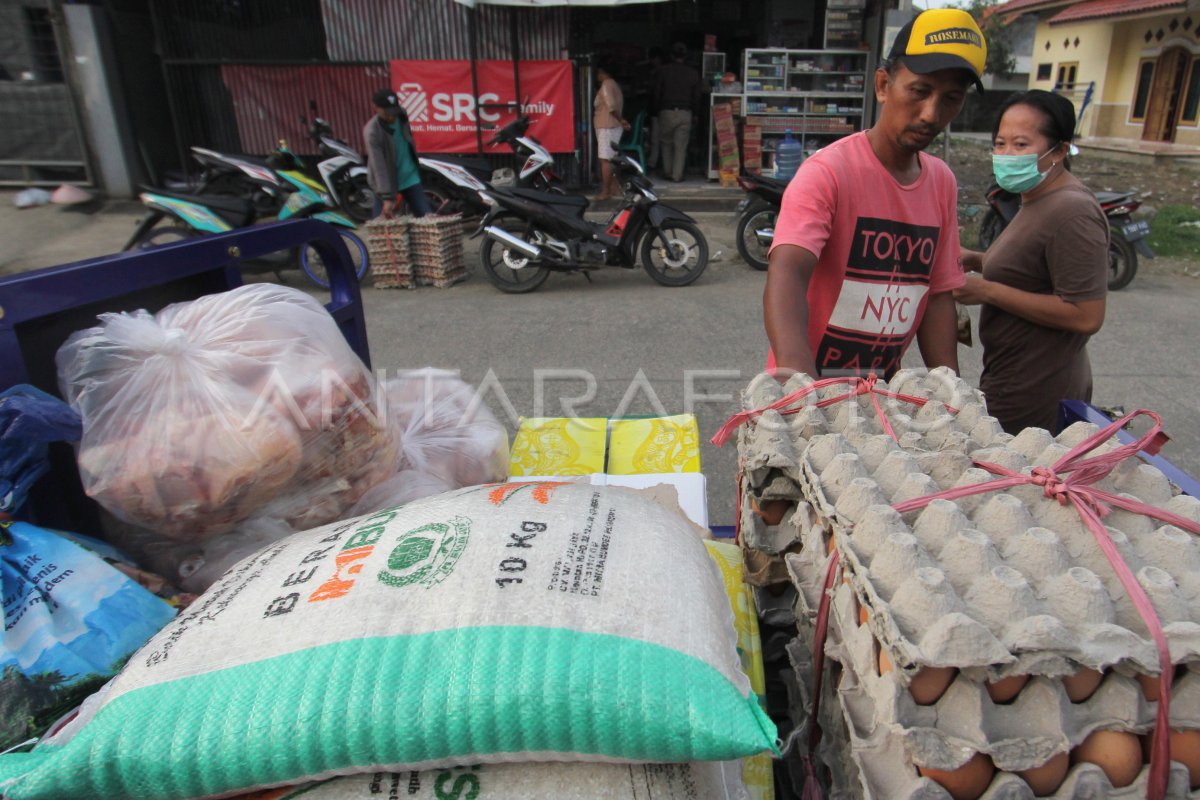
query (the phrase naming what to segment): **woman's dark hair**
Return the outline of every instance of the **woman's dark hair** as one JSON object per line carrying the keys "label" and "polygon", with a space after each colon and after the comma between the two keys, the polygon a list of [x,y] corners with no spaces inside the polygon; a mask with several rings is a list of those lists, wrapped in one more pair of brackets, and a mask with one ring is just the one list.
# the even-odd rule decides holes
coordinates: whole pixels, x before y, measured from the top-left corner
{"label": "woman's dark hair", "polygon": [[[1042,90],[1035,89],[1016,93],[1009,97],[998,110],[992,132],[992,143],[997,138],[1000,122],[1007,110],[1017,105],[1026,105],[1038,111],[1041,121],[1038,127],[1039,132],[1053,142],[1055,147],[1073,141],[1076,122],[1076,115],[1073,103],[1063,96]],[[1063,160],[1069,170],[1069,156]]]}

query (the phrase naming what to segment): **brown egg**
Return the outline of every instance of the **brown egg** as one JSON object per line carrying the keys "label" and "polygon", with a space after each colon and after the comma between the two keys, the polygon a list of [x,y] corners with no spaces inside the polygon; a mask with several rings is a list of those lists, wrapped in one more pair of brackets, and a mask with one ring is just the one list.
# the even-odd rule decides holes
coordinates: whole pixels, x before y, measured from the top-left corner
{"label": "brown egg", "polygon": [[1083,702],[1095,692],[1105,676],[1103,672],[1084,668],[1070,676],[1065,676],[1062,680],[1066,694],[1073,703]]}
{"label": "brown egg", "polygon": [[1053,756],[1041,766],[1015,773],[1026,782],[1036,796],[1048,796],[1053,794],[1063,782],[1069,769],[1070,764],[1069,753],[1065,751]]}
{"label": "brown egg", "polygon": [[1172,729],[1170,733],[1170,752],[1171,760],[1183,764],[1188,768],[1190,776],[1190,785],[1192,789],[1200,788],[1200,730],[1180,730]]}
{"label": "brown egg", "polygon": [[773,526],[780,524],[783,518],[792,505],[789,501],[782,499],[773,499],[758,503],[752,500],[752,505],[755,511],[763,520],[766,525]]}
{"label": "brown egg", "polygon": [[1103,770],[1113,787],[1120,788],[1133,784],[1142,768],[1142,754],[1141,743],[1136,735],[1125,732],[1110,730],[1097,730],[1088,736],[1071,754],[1072,763],[1086,762],[1095,764]]}
{"label": "brown egg", "polygon": [[1001,704],[1011,702],[1019,693],[1028,681],[1030,676],[1026,675],[1016,675],[993,682],[986,683],[987,692],[994,703]]}
{"label": "brown egg", "polygon": [[1160,683],[1160,676],[1138,673],[1136,676],[1137,680],[1141,687],[1144,698],[1149,702],[1157,702]]}
{"label": "brown egg", "polygon": [[974,800],[981,796],[991,782],[995,768],[990,758],[985,753],[976,753],[970,760],[956,770],[945,771],[925,768],[918,766],[919,773],[941,785],[956,800]]}
{"label": "brown egg", "polygon": [[893,669],[892,663],[885,650],[876,643],[876,647],[878,651],[877,666],[877,671],[880,676],[885,675]]}
{"label": "brown egg", "polygon": [[941,697],[954,679],[957,673],[957,669],[953,667],[927,667],[922,669],[913,677],[909,687],[910,694],[918,705],[932,705]]}
{"label": "brown egg", "polygon": [[868,612],[865,606],[858,604],[858,623],[860,626],[866,624],[868,620],[869,616]]}
{"label": "brown egg", "polygon": [[829,554],[832,552],[835,546],[836,537],[834,533],[830,532],[829,538],[826,544],[826,553]]}

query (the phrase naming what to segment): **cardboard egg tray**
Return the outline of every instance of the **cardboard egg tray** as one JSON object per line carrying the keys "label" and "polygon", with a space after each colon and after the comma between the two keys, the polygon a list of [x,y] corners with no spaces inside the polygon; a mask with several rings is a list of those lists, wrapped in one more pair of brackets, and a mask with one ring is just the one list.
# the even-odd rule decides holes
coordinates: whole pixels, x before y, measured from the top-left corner
{"label": "cardboard egg tray", "polygon": [[[893,449],[880,459],[852,450],[843,436],[814,437],[803,457],[805,491],[819,518],[827,520],[860,603],[868,609],[873,630],[901,671],[910,676],[925,666],[966,668],[976,680],[996,680],[1017,675],[1064,676],[1083,668],[1157,674],[1160,667],[1150,634],[1075,508],[1044,497],[1039,486],[1026,486],[949,501],[940,500],[901,516],[890,505],[944,488],[994,479],[957,452],[911,453]],[[1200,658],[1200,538],[1144,516],[1118,510],[1104,518],[1110,536],[1151,600],[1163,624],[1175,665]],[[1129,459],[1096,485],[1200,522],[1200,500],[1184,495],[1173,496],[1169,481],[1155,468]],[[974,450],[973,456],[1017,470],[1055,463],[1070,447],[1098,430],[1088,423],[1077,423],[1052,441],[1044,431],[1025,432],[1008,444]]]}
{"label": "cardboard egg tray", "polygon": [[[839,703],[850,729],[850,750],[868,797],[947,797],[945,790],[917,774],[913,763],[940,769],[956,769],[977,752],[987,753],[999,770],[982,798],[1034,797],[1027,784],[1011,771],[1036,767],[1101,728],[1144,733],[1152,728],[1156,704],[1145,699],[1135,673],[1158,673],[1158,663],[1145,630],[1105,561],[1073,511],[1017,489],[1023,499],[988,493],[901,516],[885,505],[868,502],[875,476],[897,488],[909,480],[913,460],[938,477],[935,488],[992,478],[947,467],[958,455],[907,453],[876,443],[854,450],[844,436],[813,437],[806,452],[803,486],[812,502],[780,522],[801,545],[785,561],[798,592],[795,615],[803,640],[810,643],[831,547],[837,547],[843,558],[842,576],[833,586],[827,653],[844,666],[841,691],[824,693],[822,712]],[[1196,542],[1192,535],[1122,511],[1107,518],[1133,534],[1109,528],[1163,618],[1175,663],[1191,662]],[[1153,468],[1128,460],[1110,476],[1108,488],[1128,492],[1190,519],[1200,519],[1200,501],[1176,495]],[[1032,463],[1051,463],[1096,429],[1077,425],[1054,440],[1045,431],[1027,431],[987,458],[1020,469],[1012,452],[1029,451]],[[1114,790],[1098,766],[1075,764],[1054,797],[1144,797],[1148,767],[1131,786]],[[1200,728],[1200,675],[1193,664],[1177,669],[1172,688],[1171,728]],[[906,686],[922,665],[961,667],[947,689],[933,705],[918,706]],[[1084,667],[1113,667],[1091,695],[1077,704],[1068,699],[1060,677]],[[993,703],[984,681],[1035,674],[1011,702]],[[1173,763],[1169,797],[1189,797],[1187,770]],[[896,667],[882,677],[878,671],[881,638],[894,636],[887,651]],[[937,598],[951,589],[965,604],[947,612]],[[817,751],[831,767],[845,758]],[[931,620],[908,614],[941,609]],[[916,656],[936,654],[940,660],[913,661]],[[1017,509],[1054,530],[1030,523]],[[905,582],[922,591],[900,593]],[[857,472],[873,466],[871,479]],[[1188,587],[1180,602],[1178,585]]]}
{"label": "cardboard egg tray", "polygon": [[[826,694],[821,710],[828,706],[842,712],[848,740],[848,757],[854,769],[844,783],[862,787],[862,797],[874,800],[945,800],[951,796],[944,788],[917,771],[912,746],[916,734],[905,735],[877,722],[877,709],[853,670],[843,670],[839,687]],[[1136,779],[1126,787],[1114,788],[1100,766],[1084,762],[1071,765],[1064,780],[1052,794],[1037,796],[1068,800],[1098,800],[1105,798],[1132,800],[1146,797],[1149,766],[1143,765]],[[1033,800],[1035,795],[1027,782],[1013,772],[997,769],[978,800]],[[1200,792],[1189,791],[1189,773],[1184,765],[1172,761],[1166,797],[1196,799]],[[958,761],[963,763],[974,755],[964,750]],[[840,754],[837,763],[846,764],[845,754]]]}

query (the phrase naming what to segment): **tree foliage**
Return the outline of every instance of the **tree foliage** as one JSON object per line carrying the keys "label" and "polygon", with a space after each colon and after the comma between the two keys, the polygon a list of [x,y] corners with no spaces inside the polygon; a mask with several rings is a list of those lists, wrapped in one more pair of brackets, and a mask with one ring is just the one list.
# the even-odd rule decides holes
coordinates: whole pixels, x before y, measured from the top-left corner
{"label": "tree foliage", "polygon": [[969,13],[976,20],[986,40],[988,53],[984,72],[1000,78],[1008,78],[1012,76],[1016,66],[1013,31],[1004,21],[1004,13],[996,13],[995,9],[1004,4],[995,0],[961,0],[958,6]]}

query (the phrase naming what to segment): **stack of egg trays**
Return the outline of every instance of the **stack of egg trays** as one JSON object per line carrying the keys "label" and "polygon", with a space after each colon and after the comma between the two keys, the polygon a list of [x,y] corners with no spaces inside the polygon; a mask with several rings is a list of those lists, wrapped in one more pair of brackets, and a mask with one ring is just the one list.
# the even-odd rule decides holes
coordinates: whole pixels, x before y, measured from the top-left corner
{"label": "stack of egg trays", "polygon": [[444,216],[429,215],[424,217],[411,219],[409,226],[409,247],[414,266],[414,277],[418,285],[431,285],[438,288],[447,288],[465,279],[466,275],[462,239],[462,221],[460,215]]}
{"label": "stack of egg trays", "polygon": [[[871,399],[866,395],[818,409],[816,402],[845,395],[850,386],[840,384],[820,389],[797,403],[804,406],[797,414],[785,416],[770,409],[737,430],[742,489],[740,527],[748,565],[762,565],[750,577],[760,615],[769,625],[792,626],[795,595],[783,563],[784,556],[801,547],[797,527],[782,523],[769,526],[754,509],[775,500],[789,504],[782,520],[797,515],[810,518],[815,514],[803,493],[802,457],[811,437],[838,432],[856,441],[884,433]],[[989,444],[1005,436],[996,420],[986,415],[982,395],[950,370],[941,368],[933,370],[900,370],[890,383],[880,380],[877,387],[930,400],[923,408],[904,401],[880,397],[880,402],[903,447],[917,450],[951,448],[966,451],[974,445]],[[755,377],[743,393],[743,409],[749,411],[766,407],[813,382],[808,375],[795,375],[783,386],[766,372]],[[945,406],[949,405],[958,412],[952,415]]]}
{"label": "stack of egg trays", "polygon": [[413,277],[413,267],[410,259],[408,226],[410,218],[406,217],[387,219],[381,217],[370,221],[364,227],[365,238],[372,271],[374,288],[415,288]]}
{"label": "stack of egg trays", "polygon": [[[786,559],[798,589],[796,616],[802,637],[810,643],[830,550],[839,549],[842,574],[832,589],[827,653],[844,667],[840,690],[823,692],[823,702],[839,702],[850,733],[851,750],[868,797],[947,797],[944,790],[915,771],[914,764],[945,771],[959,768],[977,752],[989,754],[998,771],[982,798],[1034,797],[1027,784],[1011,772],[1038,767],[1100,728],[1146,733],[1153,727],[1158,660],[1149,633],[1075,509],[1043,498],[1040,487],[1026,486],[949,501],[935,501],[922,510],[899,515],[890,504],[952,486],[992,480],[996,477],[970,465],[956,446],[935,452],[906,451],[885,437],[849,438],[835,434],[812,437],[802,457],[802,487],[814,514],[792,520],[803,545]],[[1200,729],[1200,544],[1193,535],[1143,516],[1117,510],[1104,519],[1110,535],[1148,595],[1163,623],[1175,669],[1169,722],[1172,728]],[[1054,438],[1041,429],[1028,429],[1015,438],[1002,435],[970,455],[1014,469],[1052,464],[1098,428],[1080,422]],[[1129,458],[1097,485],[1200,522],[1200,500],[1177,494],[1157,469]],[[1073,767],[1053,797],[1144,797],[1148,768],[1129,786],[1114,790],[1099,767],[1084,762]],[[917,705],[908,688],[914,677],[955,666],[953,680],[933,705]],[[1071,703],[1062,681],[1088,670],[1109,671],[1093,694]],[[1173,762],[1167,795],[1190,798],[1188,770]],[[1025,678],[1030,677],[1013,699],[995,703],[987,692]],[[881,677],[878,654],[882,648],[895,668]]]}

